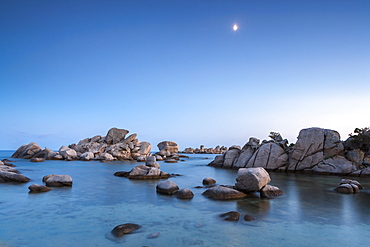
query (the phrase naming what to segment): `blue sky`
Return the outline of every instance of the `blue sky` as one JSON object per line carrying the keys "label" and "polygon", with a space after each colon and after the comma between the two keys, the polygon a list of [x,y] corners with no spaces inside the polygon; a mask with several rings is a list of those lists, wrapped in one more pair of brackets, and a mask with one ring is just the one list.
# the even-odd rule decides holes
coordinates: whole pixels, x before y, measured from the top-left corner
{"label": "blue sky", "polygon": [[[164,140],[176,141],[182,149],[189,147],[243,144],[252,136],[266,140],[270,131],[278,131],[291,142],[295,142],[300,130],[309,127],[319,127],[338,130],[344,140],[357,127],[370,126],[369,104],[370,73],[370,1],[314,1],[236,1],[200,0],[118,1],[58,1],[0,0],[0,113],[2,117],[0,128],[0,149],[15,149],[34,140],[41,146],[55,149],[95,135],[104,135],[111,127],[124,128],[138,135],[139,140],[151,142],[153,146]],[[240,26],[236,33],[231,29],[235,22]]]}

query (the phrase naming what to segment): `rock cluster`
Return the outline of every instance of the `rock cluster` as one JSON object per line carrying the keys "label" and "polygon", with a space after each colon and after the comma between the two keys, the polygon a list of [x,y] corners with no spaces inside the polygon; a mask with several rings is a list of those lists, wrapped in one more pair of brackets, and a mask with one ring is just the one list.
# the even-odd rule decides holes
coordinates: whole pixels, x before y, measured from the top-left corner
{"label": "rock cluster", "polygon": [[225,153],[228,149],[227,147],[223,146],[217,146],[214,148],[205,148],[204,145],[200,145],[200,147],[195,149],[190,147],[189,148],[185,148],[181,153],[195,154],[221,154]]}
{"label": "rock cluster", "polygon": [[156,192],[160,194],[169,195],[174,195],[179,199],[192,199],[194,196],[193,192],[189,189],[187,188],[179,189],[178,185],[175,182],[168,180],[164,181],[162,181],[157,184],[156,187]]}
{"label": "rock cluster", "polygon": [[16,169],[15,169],[13,164],[12,164],[7,160],[2,160],[4,161],[0,161],[0,183],[10,182],[25,183],[29,182],[30,180],[29,178],[21,174],[18,173],[20,172]]}
{"label": "rock cluster", "polygon": [[[242,168],[262,167],[268,170],[274,171],[291,172],[316,173],[325,174],[348,175],[358,176],[367,174],[370,175],[370,169],[363,169],[359,171],[361,165],[366,165],[370,160],[370,151],[366,153],[362,150],[350,145],[352,142],[347,140],[347,149],[340,139],[340,135],[337,131],[320,128],[307,128],[300,131],[297,142],[288,146],[288,141],[282,138],[280,134],[275,135],[272,140],[266,141],[265,139],[261,144],[259,139],[253,137],[241,148],[235,145],[229,148],[227,152],[222,155],[218,155],[209,165],[211,166],[225,168],[233,168],[237,169]],[[369,139],[369,147],[370,145],[370,137]]]}
{"label": "rock cluster", "polygon": [[337,192],[345,194],[352,194],[357,193],[361,190],[364,189],[363,187],[358,181],[354,180],[346,179],[342,179],[342,180],[339,186],[334,189]]}
{"label": "rock cluster", "polygon": [[34,162],[39,162],[44,160],[86,160],[84,161],[93,160],[109,161],[118,160],[145,160],[151,149],[151,144],[148,142],[141,142],[136,138],[138,134],[133,134],[126,137],[129,132],[128,130],[123,129],[111,128],[105,137],[97,135],[91,138],[86,138],[80,141],[76,144],[72,144],[68,146],[63,146],[56,152],[47,148],[43,149],[37,144],[33,142],[20,146],[12,156],[14,158],[30,159]]}
{"label": "rock cluster", "polygon": [[261,167],[256,168],[240,168],[238,171],[235,186],[215,186],[208,189],[203,193],[203,195],[212,199],[218,200],[222,200],[237,199],[245,197],[249,194],[255,192],[259,192],[261,198],[273,198],[282,195],[283,193],[278,187],[269,185],[268,184],[271,180],[269,175],[267,171]]}

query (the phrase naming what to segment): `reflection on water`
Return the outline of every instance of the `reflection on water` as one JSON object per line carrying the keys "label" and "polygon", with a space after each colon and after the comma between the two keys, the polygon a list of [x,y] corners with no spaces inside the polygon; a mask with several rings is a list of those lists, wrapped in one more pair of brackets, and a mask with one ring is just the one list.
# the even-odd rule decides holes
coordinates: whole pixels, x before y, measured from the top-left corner
{"label": "reflection on water", "polygon": [[[158,181],[138,181],[112,176],[116,171],[129,170],[138,163],[132,162],[113,162],[109,163],[73,161],[48,161],[41,163],[32,163],[27,160],[17,160],[16,165],[21,172],[33,180],[28,184],[0,184],[0,247],[3,243],[9,246],[94,246],[167,246],[171,245],[182,246],[306,246],[325,246],[344,245],[359,246],[370,241],[370,192],[366,189],[359,194],[349,195],[338,194],[332,191],[340,182],[341,177],[298,174],[270,173],[272,179],[271,184],[280,187],[284,192],[283,196],[270,200],[253,197],[232,201],[216,201],[207,199],[201,195],[206,188],[194,188],[201,185],[204,177],[214,177],[218,184],[235,184],[236,171],[219,169],[205,166],[214,155],[191,155],[191,159],[175,164],[159,162],[163,171],[183,175],[171,179],[181,188],[190,188],[196,196],[191,200],[180,200],[171,196],[160,195],[155,192],[155,187]],[[41,184],[42,177],[51,173],[72,175],[74,183],[72,188],[54,188],[50,192],[38,194],[29,194],[27,187],[33,183]],[[116,239],[111,237],[110,232],[115,226],[124,223],[136,223],[142,225],[141,231]],[[238,211],[242,216],[238,222],[227,222],[220,219],[219,215],[229,211]],[[257,220],[248,222],[242,220],[245,214],[252,214]],[[366,188],[370,188],[370,180],[364,178],[359,180]],[[8,158],[12,153],[0,152],[0,158]],[[148,239],[149,234],[160,232],[157,238]]]}

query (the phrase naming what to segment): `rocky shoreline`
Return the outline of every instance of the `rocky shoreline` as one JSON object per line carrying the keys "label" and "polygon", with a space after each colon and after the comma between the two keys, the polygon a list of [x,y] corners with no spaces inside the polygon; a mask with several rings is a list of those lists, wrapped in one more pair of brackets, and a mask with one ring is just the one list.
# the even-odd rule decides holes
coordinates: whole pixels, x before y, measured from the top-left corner
{"label": "rocky shoreline", "polygon": [[358,177],[370,176],[370,130],[366,128],[358,131],[357,135],[352,135],[345,141],[341,141],[339,133],[334,130],[319,128],[307,128],[300,131],[297,142],[289,145],[287,140],[282,138],[280,134],[272,132],[270,134],[271,140],[260,143],[259,139],[251,137],[247,143],[242,147],[235,145],[231,147],[222,155],[218,155],[209,165],[215,167],[233,169],[258,167],[262,167],[269,171],[322,174],[327,175],[342,175]]}

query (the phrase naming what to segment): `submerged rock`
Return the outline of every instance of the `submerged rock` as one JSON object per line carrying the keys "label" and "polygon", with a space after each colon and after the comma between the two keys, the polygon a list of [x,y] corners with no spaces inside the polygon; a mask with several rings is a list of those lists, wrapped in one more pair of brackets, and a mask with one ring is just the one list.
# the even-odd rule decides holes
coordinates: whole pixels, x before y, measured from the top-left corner
{"label": "submerged rock", "polygon": [[220,215],[220,217],[221,217],[226,221],[238,221],[240,217],[240,213],[235,211],[231,211]]}
{"label": "submerged rock", "polygon": [[283,195],[283,191],[278,188],[279,187],[269,185],[265,185],[260,191],[260,194],[261,198],[274,198]]}
{"label": "submerged rock", "polygon": [[251,221],[256,220],[256,218],[250,214],[247,214],[244,216],[244,220],[247,221]]}
{"label": "submerged rock", "polygon": [[175,196],[179,199],[192,199],[194,196],[193,192],[189,189],[187,188],[183,188],[185,189],[180,189],[175,192]]}
{"label": "submerged rock", "polygon": [[216,186],[206,190],[202,195],[203,195],[211,199],[219,200],[223,200],[238,199],[243,198],[247,195],[246,194],[237,190],[230,188],[229,188],[222,186]]}
{"label": "submerged rock", "polygon": [[132,233],[132,232],[137,230],[141,228],[141,226],[137,224],[131,223],[125,223],[127,224],[122,224],[115,227],[111,232],[115,237],[121,237],[126,234]]}

